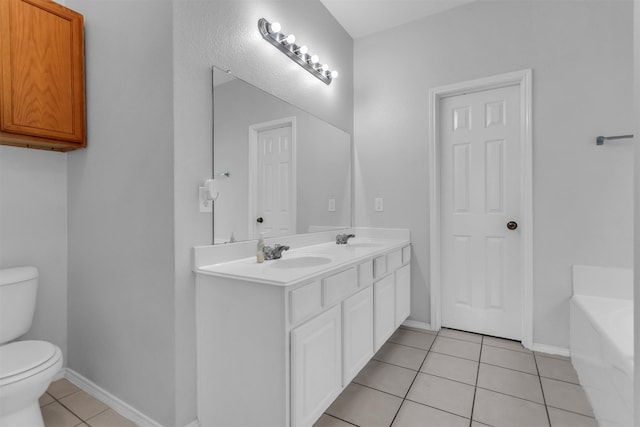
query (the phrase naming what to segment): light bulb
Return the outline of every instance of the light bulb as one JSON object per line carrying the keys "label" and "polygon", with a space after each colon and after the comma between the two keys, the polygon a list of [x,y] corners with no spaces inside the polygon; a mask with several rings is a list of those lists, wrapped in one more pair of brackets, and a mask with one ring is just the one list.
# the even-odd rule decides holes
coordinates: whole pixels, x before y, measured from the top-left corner
{"label": "light bulb", "polygon": [[316,64],[319,62],[319,58],[318,55],[312,55],[310,59],[310,60],[312,64]]}
{"label": "light bulb", "polygon": [[279,33],[281,29],[281,24],[277,22],[274,22],[270,24],[270,29],[272,33]]}
{"label": "light bulb", "polygon": [[296,39],[294,35],[292,34],[291,34],[287,36],[285,40],[287,43],[291,45],[294,44]]}
{"label": "light bulb", "polygon": [[305,44],[298,49],[298,52],[303,55],[308,53],[308,48]]}
{"label": "light bulb", "polygon": [[324,64],[321,66],[321,70],[324,72],[328,71],[329,67],[328,64]]}
{"label": "light bulb", "polygon": [[332,79],[337,78],[339,74],[338,73],[336,70],[333,70],[331,73],[331,77]]}

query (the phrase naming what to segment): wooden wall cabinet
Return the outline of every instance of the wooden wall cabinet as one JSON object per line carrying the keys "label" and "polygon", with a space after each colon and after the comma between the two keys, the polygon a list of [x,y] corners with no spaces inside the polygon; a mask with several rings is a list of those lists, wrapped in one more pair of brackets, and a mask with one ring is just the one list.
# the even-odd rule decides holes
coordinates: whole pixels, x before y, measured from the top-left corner
{"label": "wooden wall cabinet", "polygon": [[0,144],[60,151],[67,151],[86,147],[85,81],[84,60],[84,39],[83,16],[50,0],[0,0]]}

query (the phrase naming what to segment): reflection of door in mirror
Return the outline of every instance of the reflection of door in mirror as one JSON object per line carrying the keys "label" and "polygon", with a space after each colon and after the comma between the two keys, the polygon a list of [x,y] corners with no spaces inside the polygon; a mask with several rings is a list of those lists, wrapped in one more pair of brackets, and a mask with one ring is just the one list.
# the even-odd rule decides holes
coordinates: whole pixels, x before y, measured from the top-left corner
{"label": "reflection of door in mirror", "polygon": [[296,234],[296,191],[295,132],[295,118],[287,118],[250,126],[250,171],[256,171],[249,179],[250,189],[249,193],[250,201],[249,235],[256,239],[262,231],[266,237],[272,237]]}

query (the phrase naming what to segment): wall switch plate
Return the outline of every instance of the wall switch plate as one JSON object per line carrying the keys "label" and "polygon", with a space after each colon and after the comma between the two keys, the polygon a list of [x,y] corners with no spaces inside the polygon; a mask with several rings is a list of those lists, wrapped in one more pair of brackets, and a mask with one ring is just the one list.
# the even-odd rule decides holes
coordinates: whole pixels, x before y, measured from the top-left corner
{"label": "wall switch plate", "polygon": [[329,199],[328,200],[328,211],[333,212],[335,212],[336,208],[336,200],[333,198]]}
{"label": "wall switch plate", "polygon": [[212,209],[213,201],[211,200],[207,200],[206,195],[206,191],[205,187],[199,187],[199,211],[202,213],[212,213]]}
{"label": "wall switch plate", "polygon": [[375,200],[374,207],[375,211],[380,212],[384,211],[383,198],[375,198]]}

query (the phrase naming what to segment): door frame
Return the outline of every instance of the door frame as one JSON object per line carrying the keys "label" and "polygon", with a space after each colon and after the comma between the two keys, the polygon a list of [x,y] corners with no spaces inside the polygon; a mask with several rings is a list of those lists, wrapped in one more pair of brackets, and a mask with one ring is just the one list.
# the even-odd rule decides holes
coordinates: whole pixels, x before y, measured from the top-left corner
{"label": "door frame", "polygon": [[447,97],[516,85],[520,86],[520,126],[521,160],[521,207],[522,217],[518,220],[521,224],[522,247],[521,256],[522,269],[521,273],[522,289],[521,336],[522,344],[531,350],[533,343],[533,222],[532,218],[533,210],[532,126],[532,69],[525,69],[517,71],[453,84],[429,89],[429,123],[430,127],[428,144],[429,162],[430,241],[430,261],[431,329],[438,330],[442,328],[441,283],[441,220],[440,216],[441,194],[440,169],[439,162],[441,150],[440,145],[440,99]]}
{"label": "door frame", "polygon": [[292,134],[291,141],[291,165],[292,169],[291,174],[292,185],[291,204],[291,224],[293,229],[297,229],[297,144],[296,117],[292,116],[249,125],[248,150],[248,233],[250,239],[258,239],[255,213],[257,202],[257,186],[258,138],[259,132],[283,127],[290,126]]}

